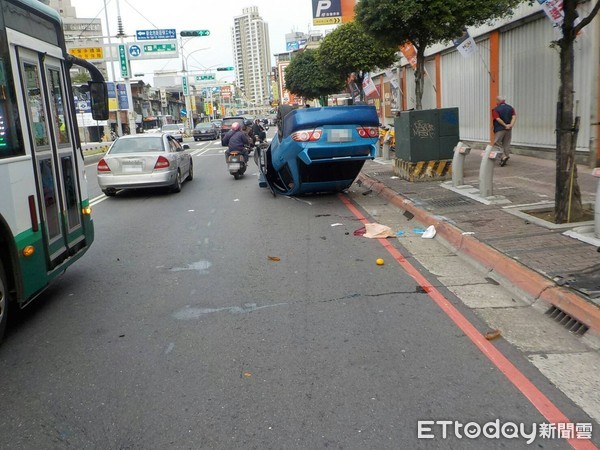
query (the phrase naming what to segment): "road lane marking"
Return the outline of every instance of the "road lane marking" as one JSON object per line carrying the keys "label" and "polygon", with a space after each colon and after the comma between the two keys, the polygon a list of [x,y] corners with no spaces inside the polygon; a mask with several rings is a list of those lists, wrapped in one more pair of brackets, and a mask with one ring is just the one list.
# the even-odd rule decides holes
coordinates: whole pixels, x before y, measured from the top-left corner
{"label": "road lane marking", "polygon": [[[426,279],[387,239],[377,239],[380,243],[405,271],[410,276],[414,279],[429,296],[472,342],[551,424],[564,423],[574,423],[547,397],[501,352],[491,342],[487,340],[481,332],[432,285]],[[370,223],[346,195],[340,193],[338,197],[363,225]],[[591,450],[597,448],[591,440],[580,440],[572,438],[566,440],[574,449]]]}
{"label": "road lane marking", "polygon": [[90,201],[90,207],[92,207],[108,199],[109,197],[105,195],[100,195],[100,196],[95,198]]}

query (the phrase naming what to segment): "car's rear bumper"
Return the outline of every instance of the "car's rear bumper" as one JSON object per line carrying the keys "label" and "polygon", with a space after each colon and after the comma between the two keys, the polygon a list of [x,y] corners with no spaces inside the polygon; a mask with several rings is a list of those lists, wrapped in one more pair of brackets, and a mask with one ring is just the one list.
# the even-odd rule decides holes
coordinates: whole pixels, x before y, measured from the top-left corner
{"label": "car's rear bumper", "polygon": [[177,170],[170,170],[168,171],[160,171],[147,174],[132,174],[124,175],[102,174],[97,175],[98,183],[101,189],[125,189],[146,188],[167,186],[174,185],[176,178]]}

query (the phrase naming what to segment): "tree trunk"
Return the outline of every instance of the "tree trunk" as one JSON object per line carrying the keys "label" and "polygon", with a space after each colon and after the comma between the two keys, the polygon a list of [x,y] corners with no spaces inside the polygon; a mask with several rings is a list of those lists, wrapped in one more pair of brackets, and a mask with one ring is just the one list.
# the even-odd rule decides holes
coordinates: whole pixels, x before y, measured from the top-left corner
{"label": "tree trunk", "polygon": [[565,15],[563,27],[563,37],[559,40],[560,52],[560,84],[556,123],[556,175],[555,198],[555,223],[560,224],[569,221],[576,221],[581,218],[583,210],[581,200],[581,194],[577,179],[577,167],[575,161],[576,138],[577,134],[574,124],[574,97],[573,93],[574,77],[573,67],[574,63],[574,46],[575,34],[573,28],[575,17],[576,0],[566,0],[562,3]]}
{"label": "tree trunk", "polygon": [[416,110],[422,110],[422,99],[424,86],[425,62],[425,58],[424,54],[425,50],[425,46],[415,44],[417,51],[417,66],[414,74],[415,76],[415,98],[416,102],[415,107]]}

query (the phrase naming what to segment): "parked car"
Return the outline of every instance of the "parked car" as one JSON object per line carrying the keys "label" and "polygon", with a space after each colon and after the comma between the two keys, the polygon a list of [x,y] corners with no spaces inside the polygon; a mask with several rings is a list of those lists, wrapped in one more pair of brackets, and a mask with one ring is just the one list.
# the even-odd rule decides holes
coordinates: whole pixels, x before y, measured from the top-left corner
{"label": "parked car", "polygon": [[182,143],[183,141],[184,133],[184,129],[182,125],[178,124],[167,124],[162,126],[161,131],[169,134]]}
{"label": "parked car", "polygon": [[111,146],[103,158],[97,164],[97,177],[99,185],[103,193],[108,196],[114,196],[121,189],[161,187],[170,187],[173,192],[180,192],[183,180],[193,180],[193,163],[190,153],[186,150],[190,148],[188,144],[181,145],[170,133],[158,133],[129,135],[118,138]]}
{"label": "parked car", "polygon": [[206,139],[215,140],[220,136],[220,130],[213,123],[209,122],[207,123],[201,123],[197,124],[193,130],[192,134],[195,141]]}
{"label": "parked car", "polygon": [[225,134],[231,129],[231,125],[235,122],[238,122],[242,127],[245,119],[245,117],[241,116],[232,116],[230,117],[226,117],[222,119],[221,130],[221,143],[224,147],[223,141],[222,140]]}
{"label": "parked car", "polygon": [[220,132],[221,126],[223,121],[220,119],[215,119],[211,121],[219,130]]}

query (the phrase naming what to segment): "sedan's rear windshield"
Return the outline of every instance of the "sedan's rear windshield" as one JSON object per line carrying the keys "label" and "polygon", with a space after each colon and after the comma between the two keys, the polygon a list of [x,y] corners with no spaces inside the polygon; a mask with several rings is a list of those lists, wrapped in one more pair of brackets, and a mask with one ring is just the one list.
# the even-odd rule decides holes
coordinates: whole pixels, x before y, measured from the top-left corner
{"label": "sedan's rear windshield", "polygon": [[215,127],[211,124],[198,124],[196,127],[197,130],[206,129],[212,129]]}
{"label": "sedan's rear windshield", "polygon": [[126,139],[119,139],[115,141],[109,153],[109,154],[130,153],[155,152],[163,152],[163,139],[161,135],[156,137],[150,137]]}

